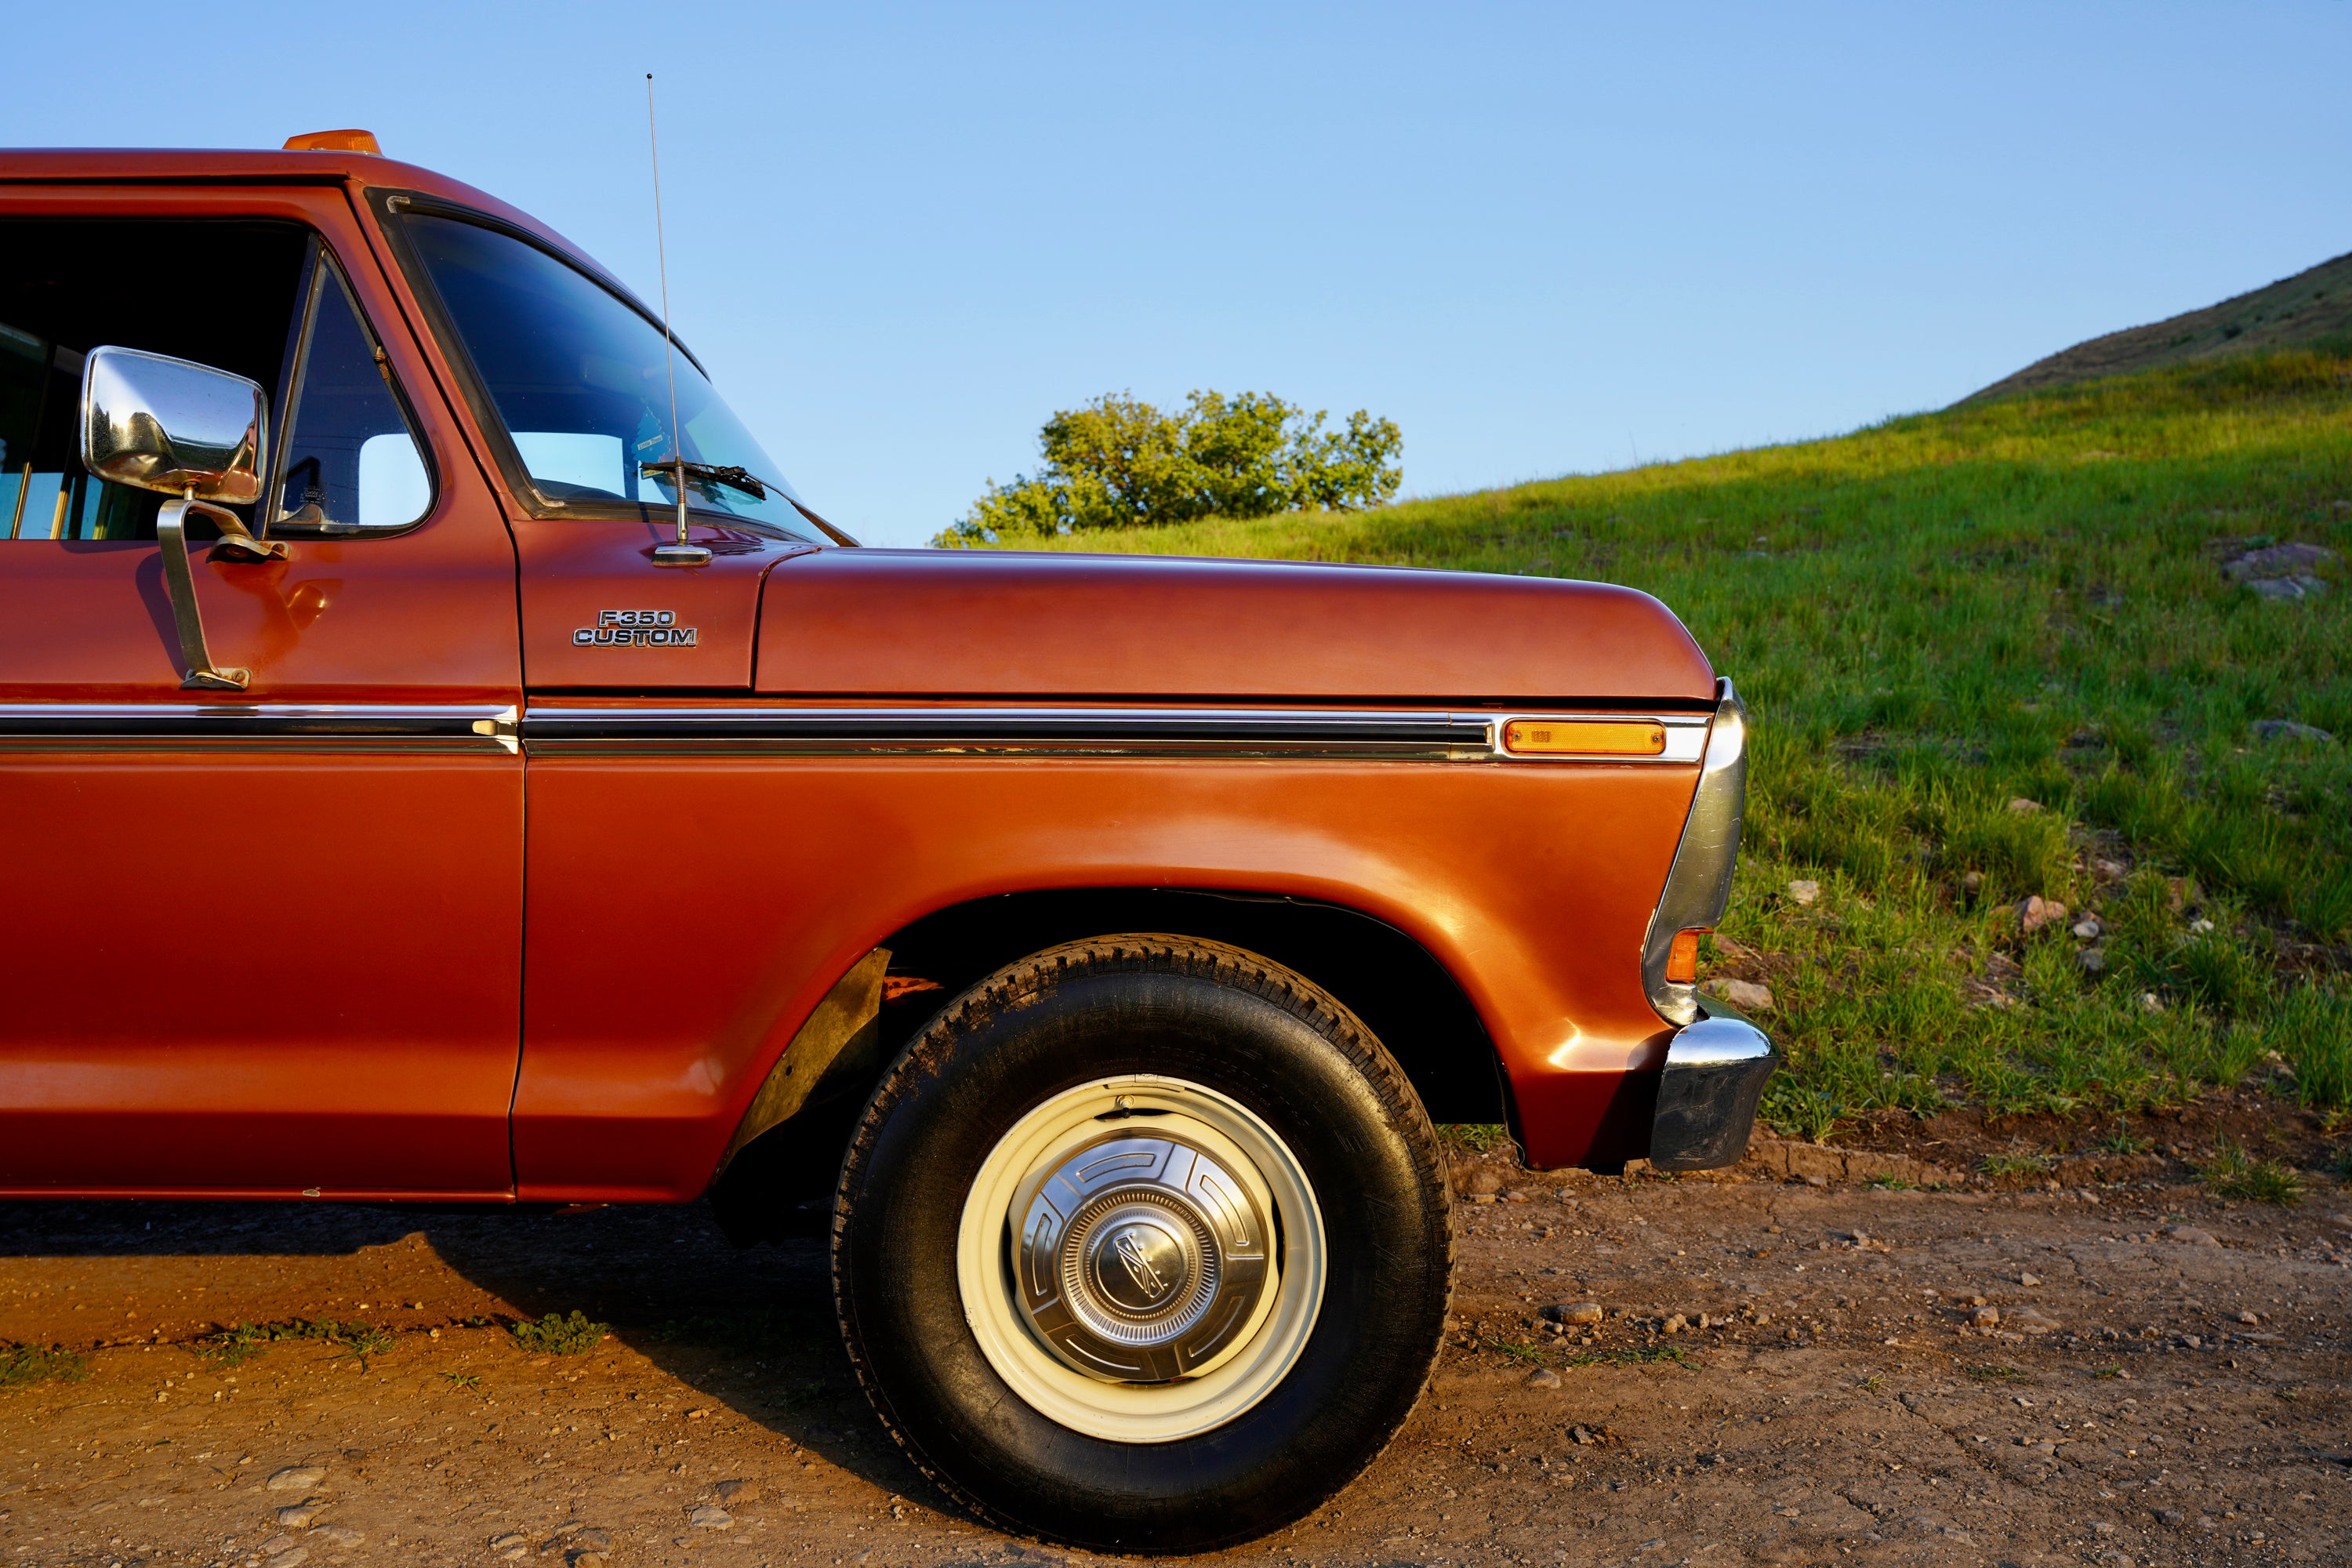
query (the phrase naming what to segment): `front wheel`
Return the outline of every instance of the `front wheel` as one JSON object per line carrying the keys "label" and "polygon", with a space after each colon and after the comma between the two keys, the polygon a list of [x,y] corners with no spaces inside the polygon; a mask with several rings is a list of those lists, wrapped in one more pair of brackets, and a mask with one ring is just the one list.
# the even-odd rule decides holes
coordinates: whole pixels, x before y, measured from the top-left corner
{"label": "front wheel", "polygon": [[1451,1273],[1447,1186],[1435,1134],[1397,1065],[1345,1007],[1301,976],[1241,950],[1171,937],[1136,935],[1074,943],[1007,966],[951,1003],[887,1073],[848,1149],[836,1210],[834,1278],[842,1326],[859,1378],[886,1424],[925,1472],[972,1511],[1008,1529],[1089,1547],[1159,1552],[1202,1551],[1249,1539],[1298,1518],[1348,1482],[1383,1447],[1420,1395],[1443,1331]]}

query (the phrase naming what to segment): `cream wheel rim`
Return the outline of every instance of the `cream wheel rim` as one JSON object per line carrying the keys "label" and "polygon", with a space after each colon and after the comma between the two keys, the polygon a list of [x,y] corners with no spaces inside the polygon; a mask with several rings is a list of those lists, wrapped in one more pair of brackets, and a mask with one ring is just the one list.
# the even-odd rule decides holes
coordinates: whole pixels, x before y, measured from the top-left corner
{"label": "cream wheel rim", "polygon": [[1139,1075],[1095,1080],[1058,1094],[1022,1116],[988,1152],[967,1194],[958,1230],[957,1276],[965,1318],[992,1368],[1034,1410],[1063,1426],[1108,1441],[1154,1443],[1179,1440],[1222,1426],[1259,1404],[1297,1363],[1316,1322],[1328,1268],[1325,1233],[1312,1188],[1290,1148],[1257,1116],[1227,1096],[1190,1080]]}

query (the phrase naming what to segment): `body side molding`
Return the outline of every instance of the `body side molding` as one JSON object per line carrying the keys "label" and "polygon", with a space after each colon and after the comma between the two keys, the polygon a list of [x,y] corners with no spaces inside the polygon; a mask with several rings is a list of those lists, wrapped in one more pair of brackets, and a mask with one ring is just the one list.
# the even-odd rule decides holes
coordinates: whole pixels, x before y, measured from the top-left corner
{"label": "body side molding", "polygon": [[[1421,761],[1689,764],[1700,760],[1710,716],[1706,714],[1147,706],[1100,704],[1034,705],[845,705],[774,704],[701,707],[532,705],[521,716],[521,736],[533,753],[611,755],[780,753],[802,755],[908,754],[1333,758]],[[1656,754],[1572,753],[1522,754],[1506,751],[1500,739],[1507,725],[1531,717],[1606,725],[1649,724],[1664,731]]]}
{"label": "body side molding", "polygon": [[461,752],[515,752],[519,748],[519,712],[513,705],[314,704],[187,703],[0,703],[0,751],[159,751],[243,749],[284,751],[407,750]]}

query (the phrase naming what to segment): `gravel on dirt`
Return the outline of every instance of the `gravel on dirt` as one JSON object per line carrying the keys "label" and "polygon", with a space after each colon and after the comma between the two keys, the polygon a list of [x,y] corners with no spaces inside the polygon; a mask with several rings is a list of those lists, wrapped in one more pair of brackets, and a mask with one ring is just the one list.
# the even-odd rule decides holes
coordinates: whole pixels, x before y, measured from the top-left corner
{"label": "gravel on dirt", "polygon": [[[2352,1559],[2346,1314],[2352,1205],[2330,1189],[2302,1209],[2219,1203],[2178,1182],[1941,1191],[1790,1173],[1786,1150],[1775,1169],[1670,1180],[1527,1173],[1504,1158],[1464,1162],[1457,1188],[1525,1196],[1457,1210],[1458,1288],[1441,1361],[1415,1416],[1365,1476],[1299,1524],[1213,1560],[1222,1564],[2337,1563]],[[737,1252],[698,1210],[606,1209],[568,1215],[360,1207],[0,1205],[0,1339],[81,1352],[88,1376],[0,1389],[0,1568],[453,1568],[528,1561],[541,1568],[784,1568],[788,1564],[1085,1564],[1110,1558],[1009,1539],[958,1512],[898,1454],[858,1397],[833,1330],[824,1254],[815,1242]],[[575,1356],[525,1350],[506,1325],[579,1309],[614,1333]],[[226,1354],[221,1330],[297,1319],[376,1327],[382,1342],[291,1339]]]}

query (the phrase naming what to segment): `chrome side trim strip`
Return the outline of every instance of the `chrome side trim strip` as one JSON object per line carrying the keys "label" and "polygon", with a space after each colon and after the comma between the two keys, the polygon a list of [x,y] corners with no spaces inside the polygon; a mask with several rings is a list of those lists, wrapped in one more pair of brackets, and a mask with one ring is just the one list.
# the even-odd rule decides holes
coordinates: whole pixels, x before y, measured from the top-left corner
{"label": "chrome side trim strip", "polygon": [[533,707],[521,719],[524,741],[532,752],[575,754],[936,754],[1033,756],[1192,755],[1225,757],[1321,755],[1433,760],[1482,760],[1492,752],[1489,721],[1442,713],[1027,707],[885,708],[754,707],[714,709]]}
{"label": "chrome side trim strip", "polygon": [[318,705],[194,703],[0,703],[0,752],[172,751],[386,752],[447,753],[517,752],[520,748],[518,709],[508,707],[381,704]]}
{"label": "chrome side trim strip", "polygon": [[831,707],[776,706],[712,708],[615,707],[530,707],[522,714],[522,735],[531,752],[553,755],[732,754],[852,755],[909,754],[1101,757],[1140,755],[1232,758],[1306,758],[1452,761],[1685,763],[1697,761],[1708,717],[1680,715],[1655,721],[1668,726],[1668,751],[1661,757],[1516,757],[1500,751],[1500,726],[1525,715],[1407,710],[1015,706]]}
{"label": "chrome side trim strip", "polygon": [[[1699,762],[1711,717],[1561,710],[1509,712],[1092,706],[628,706],[501,708],[455,705],[206,703],[0,703],[0,752],[241,750],[514,753],[524,748],[548,755],[929,755],[1329,759],[1645,765]],[[1518,755],[1501,747],[1502,727],[1527,718],[1648,721],[1664,728],[1667,746],[1660,755]]]}

